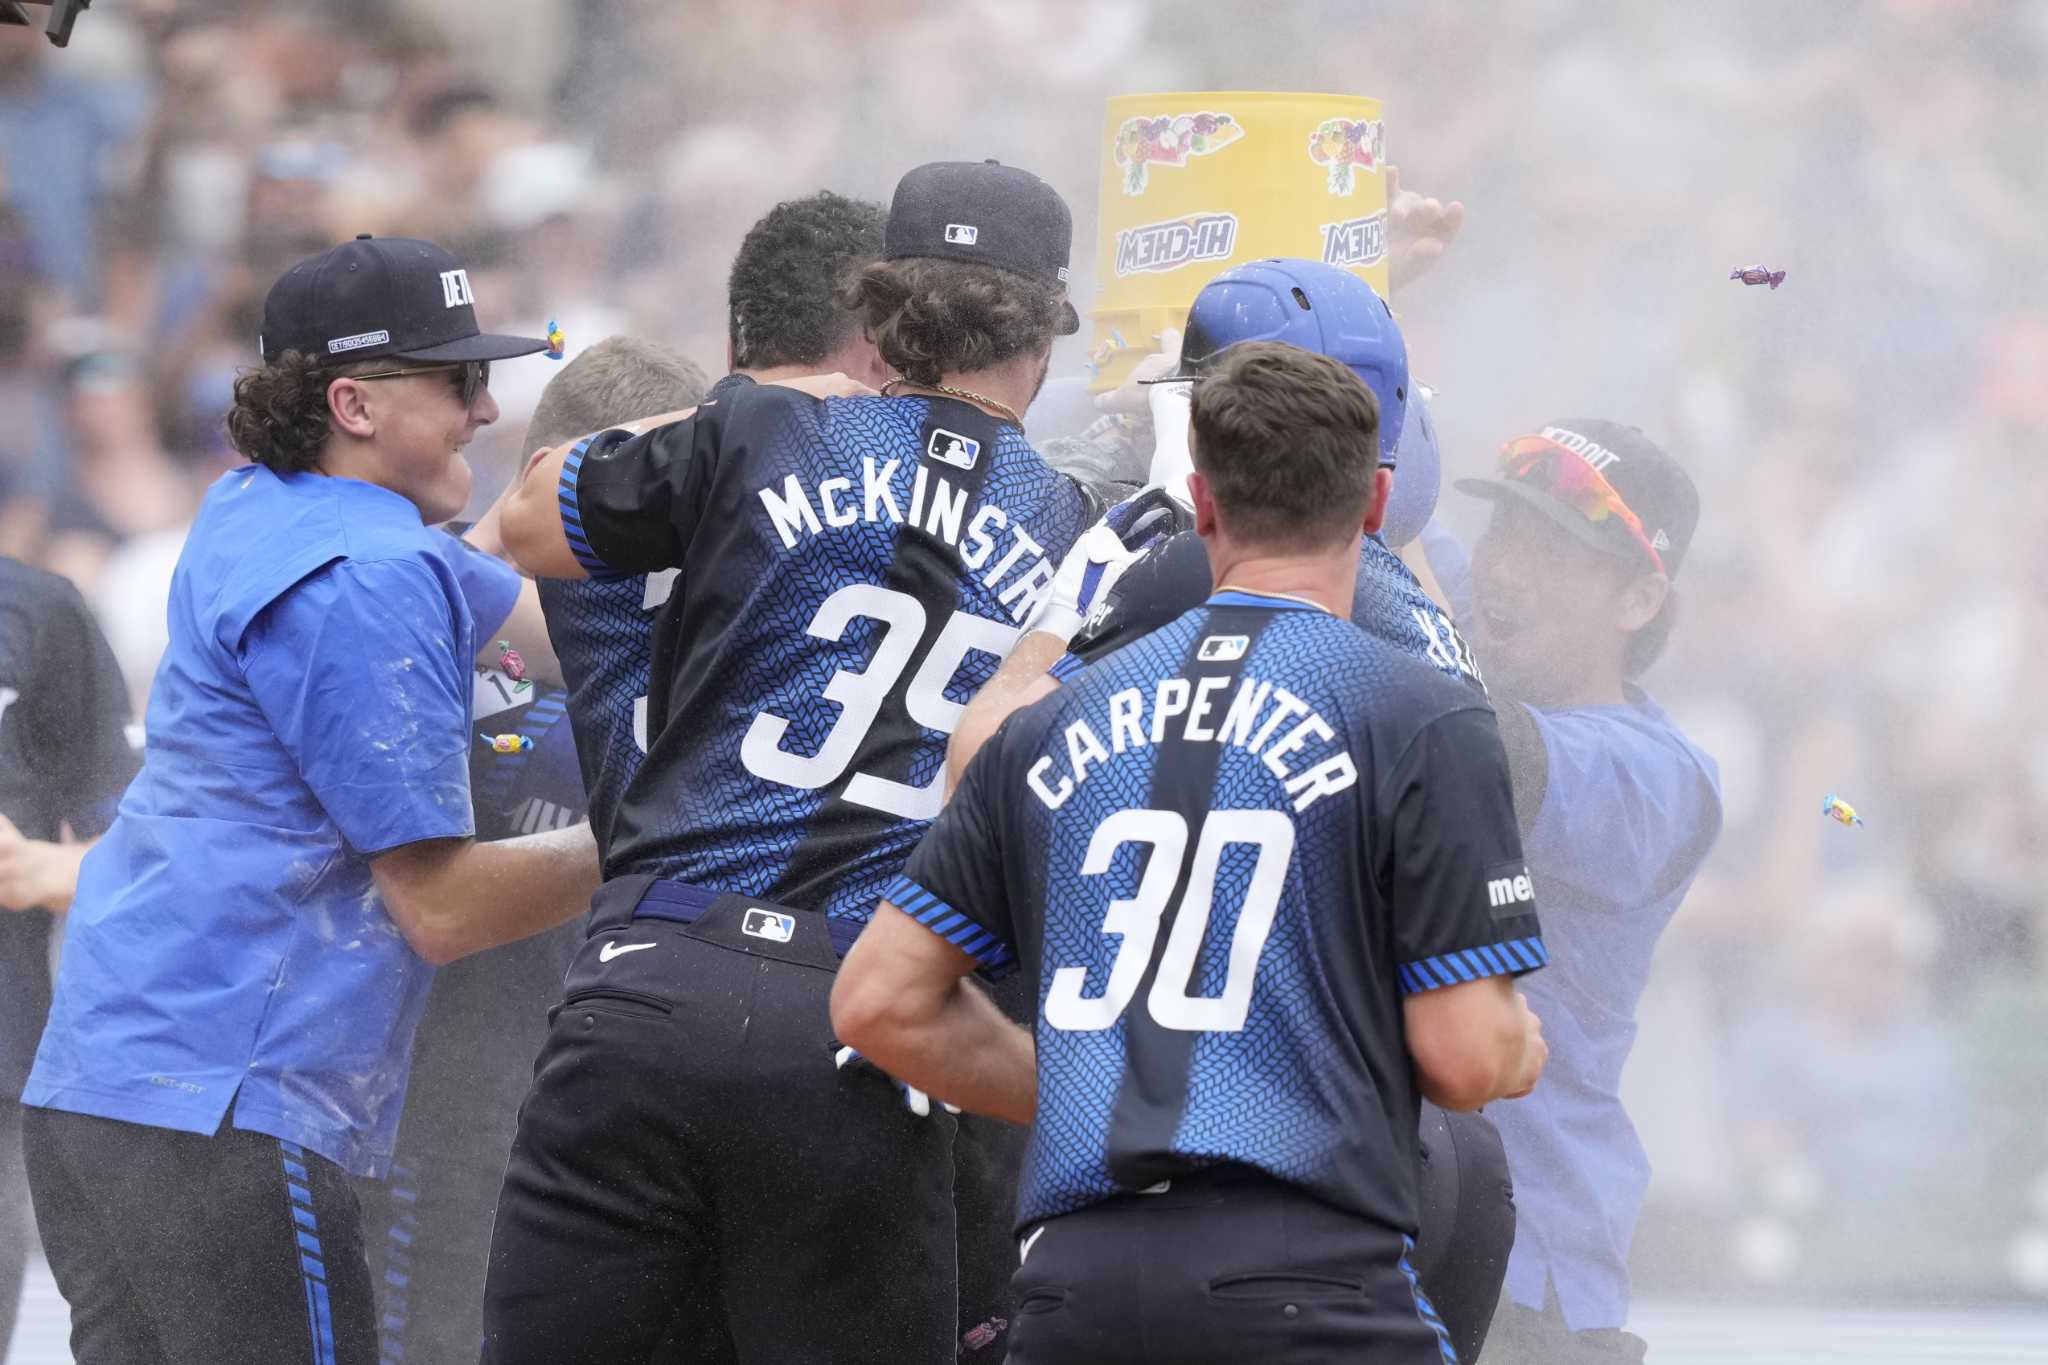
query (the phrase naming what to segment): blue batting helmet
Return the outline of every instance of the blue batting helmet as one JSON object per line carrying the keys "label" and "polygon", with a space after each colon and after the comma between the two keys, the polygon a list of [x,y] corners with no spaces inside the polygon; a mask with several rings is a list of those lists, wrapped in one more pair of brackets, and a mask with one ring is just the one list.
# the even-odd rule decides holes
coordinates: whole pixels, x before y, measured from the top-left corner
{"label": "blue batting helmet", "polygon": [[1247,341],[1278,341],[1333,358],[1351,368],[1374,394],[1378,405],[1382,463],[1393,467],[1404,425],[1409,380],[1405,343],[1387,305],[1362,278],[1336,267],[1302,258],[1270,258],[1235,267],[1215,277],[1200,292],[1190,309],[1182,343],[1181,379],[1198,378],[1227,347]]}
{"label": "blue batting helmet", "polygon": [[1397,550],[1418,536],[1433,515],[1439,496],[1442,476],[1440,454],[1429,403],[1429,390],[1418,385],[1410,393],[1407,412],[1397,451],[1385,462],[1397,465],[1381,531],[1383,542]]}

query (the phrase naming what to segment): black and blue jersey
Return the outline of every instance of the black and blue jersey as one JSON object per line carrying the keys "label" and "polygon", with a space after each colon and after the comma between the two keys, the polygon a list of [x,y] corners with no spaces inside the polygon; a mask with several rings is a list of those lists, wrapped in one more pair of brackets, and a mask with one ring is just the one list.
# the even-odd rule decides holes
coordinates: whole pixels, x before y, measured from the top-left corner
{"label": "black and blue jersey", "polygon": [[[655,616],[673,592],[680,571],[672,567],[654,573],[538,581],[538,595],[552,645],[561,666],[593,833],[601,851],[607,849],[612,816],[647,751],[652,632]],[[731,373],[714,383],[705,397],[713,402],[752,385],[751,378]]]}
{"label": "black and blue jersey", "polygon": [[1013,716],[976,757],[950,805],[887,893],[892,903],[979,958],[992,976],[1020,962],[1037,983],[1038,1112],[1019,1205],[1020,1227],[1217,1163],[1243,1163],[1305,1188],[1329,1204],[1414,1232],[1418,1099],[1403,1038],[1403,995],[1540,966],[1545,960],[1494,715],[1478,690],[1369,637],[1350,623],[1292,599],[1228,591],[1075,674],[1059,691]]}
{"label": "black and blue jersey", "polygon": [[678,573],[673,571],[589,580],[539,579],[539,597],[552,645],[561,668],[591,826],[600,850],[607,849],[612,817],[648,748],[647,715],[653,621],[672,590]]}
{"label": "black and blue jersey", "polygon": [[579,558],[595,577],[681,570],[655,622],[648,709],[650,747],[609,824],[606,875],[648,873],[831,913],[864,917],[940,806],[945,741],[967,700],[992,675],[1071,544],[1100,510],[1092,498],[1040,460],[1019,431],[960,401],[903,397],[818,400],[784,387],[748,385],[704,403],[693,416],[636,437],[609,431],[581,443],[565,461],[561,484],[563,522]]}

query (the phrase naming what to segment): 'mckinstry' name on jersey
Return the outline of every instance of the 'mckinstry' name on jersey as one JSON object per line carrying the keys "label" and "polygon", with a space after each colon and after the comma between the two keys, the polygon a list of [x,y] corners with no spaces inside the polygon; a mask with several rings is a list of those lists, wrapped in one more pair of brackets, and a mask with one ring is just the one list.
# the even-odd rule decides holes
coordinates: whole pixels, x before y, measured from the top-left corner
{"label": "'mckinstry' name on jersey", "polygon": [[1194,681],[1181,677],[1159,680],[1149,695],[1135,686],[1109,695],[1100,730],[1085,717],[1070,722],[1063,730],[1064,752],[1043,755],[1028,769],[1026,783],[1048,810],[1058,810],[1099,765],[1172,739],[1230,745],[1257,757],[1284,786],[1296,812],[1355,784],[1359,771],[1349,751],[1329,746],[1337,733],[1319,712],[1287,689],[1246,674],[1225,703],[1221,695],[1232,679],[1218,674]]}
{"label": "'mckinstry' name on jersey", "polygon": [[757,493],[785,549],[796,549],[802,537],[824,535],[828,529],[883,522],[918,527],[953,549],[963,567],[979,576],[982,586],[997,591],[997,601],[1020,623],[1049,591],[1056,569],[1043,546],[994,503],[983,503],[969,516],[970,493],[924,465],[917,466],[907,508],[898,502],[893,483],[902,459],[879,460],[864,456],[859,486],[851,476],[826,477],[808,488],[796,474],[787,475],[780,488],[760,488]]}

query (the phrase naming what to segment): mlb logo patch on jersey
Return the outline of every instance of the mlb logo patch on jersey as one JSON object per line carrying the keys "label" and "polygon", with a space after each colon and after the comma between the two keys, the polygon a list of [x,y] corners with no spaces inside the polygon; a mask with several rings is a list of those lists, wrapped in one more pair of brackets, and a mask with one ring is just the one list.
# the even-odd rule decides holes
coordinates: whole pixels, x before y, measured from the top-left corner
{"label": "mlb logo patch on jersey", "polygon": [[981,449],[981,443],[969,437],[944,429],[933,429],[926,452],[928,457],[964,470],[972,470],[976,465]]}
{"label": "mlb logo patch on jersey", "polygon": [[744,934],[786,944],[793,937],[795,922],[792,915],[756,907],[747,909],[743,918],[742,929]]}
{"label": "mlb logo patch on jersey", "polygon": [[1206,636],[1198,645],[1197,658],[1198,662],[1229,662],[1241,659],[1248,650],[1249,636]]}

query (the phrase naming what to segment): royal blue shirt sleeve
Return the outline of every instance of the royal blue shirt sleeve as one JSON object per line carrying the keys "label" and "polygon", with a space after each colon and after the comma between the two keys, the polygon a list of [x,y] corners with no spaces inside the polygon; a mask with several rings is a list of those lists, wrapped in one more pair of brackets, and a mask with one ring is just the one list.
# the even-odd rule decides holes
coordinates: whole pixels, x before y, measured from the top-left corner
{"label": "royal blue shirt sleeve", "polygon": [[1531,854],[1555,876],[1569,877],[1584,869],[1592,885],[1575,902],[1618,908],[1640,905],[1665,896],[1688,881],[1719,833],[1722,811],[1712,775],[1667,725],[1629,714],[1623,707],[1596,707],[1551,711],[1525,707],[1542,742],[1547,769],[1543,798],[1528,835]]}
{"label": "royal blue shirt sleeve", "polygon": [[353,850],[365,856],[427,839],[470,836],[474,830],[468,775],[473,637],[454,588],[420,559],[338,560],[308,576],[264,610],[243,639],[241,664],[252,693],[313,794]]}
{"label": "royal blue shirt sleeve", "polygon": [[1012,729],[1008,723],[977,752],[960,784],[905,866],[904,871],[885,892],[885,899],[933,932],[975,957],[985,978],[997,981],[1017,968],[1016,939],[1003,865],[1001,826],[990,792],[1000,776],[1003,741]]}
{"label": "royal blue shirt sleeve", "polygon": [[1424,527],[1419,536],[1426,561],[1446,596],[1453,616],[1461,620],[1468,617],[1471,609],[1471,556],[1461,542],[1437,520],[1433,518]]}
{"label": "royal blue shirt sleeve", "polygon": [[481,640],[492,636],[511,615],[524,581],[519,573],[503,561],[457,539],[453,552],[449,556],[472,621],[476,637]]}
{"label": "royal blue shirt sleeve", "polygon": [[1379,856],[1392,910],[1397,974],[1403,995],[1497,975],[1520,975],[1546,963],[1535,898],[1516,822],[1505,754],[1490,710],[1472,706],[1440,716],[1422,728],[1393,765],[1383,790],[1391,830]]}

